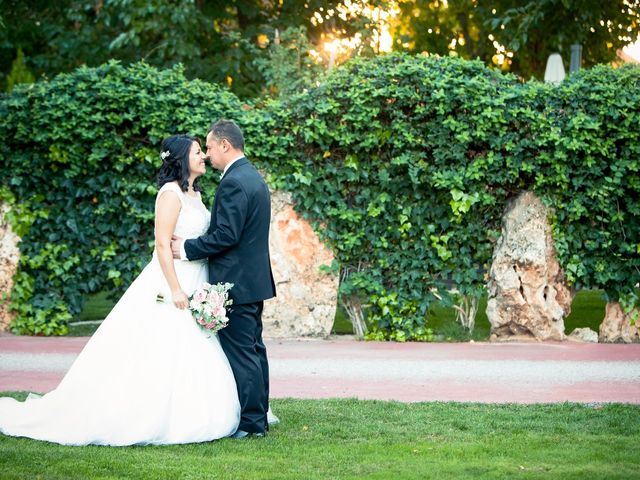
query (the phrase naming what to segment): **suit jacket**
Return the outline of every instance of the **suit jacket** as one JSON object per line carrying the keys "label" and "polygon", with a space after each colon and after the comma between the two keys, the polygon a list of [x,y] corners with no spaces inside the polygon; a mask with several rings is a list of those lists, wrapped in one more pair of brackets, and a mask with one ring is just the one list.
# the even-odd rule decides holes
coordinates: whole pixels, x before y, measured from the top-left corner
{"label": "suit jacket", "polygon": [[233,163],[224,175],[215,195],[209,229],[205,234],[195,239],[186,240],[184,244],[185,253],[190,261],[209,257],[209,283],[228,282],[235,284],[228,294],[235,304],[246,304],[269,299],[276,295],[269,254],[269,232],[271,213],[270,193],[264,179],[250,162],[244,157]]}

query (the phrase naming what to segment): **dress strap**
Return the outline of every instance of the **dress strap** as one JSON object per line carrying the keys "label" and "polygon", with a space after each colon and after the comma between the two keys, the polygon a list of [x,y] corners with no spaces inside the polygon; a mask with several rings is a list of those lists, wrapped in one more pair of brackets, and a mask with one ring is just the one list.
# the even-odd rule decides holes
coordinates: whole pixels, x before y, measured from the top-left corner
{"label": "dress strap", "polygon": [[184,196],[185,194],[175,182],[166,182],[160,189],[157,194],[156,199],[156,206],[158,201],[158,200],[162,194],[167,191],[171,191],[177,194],[182,206],[184,203]]}

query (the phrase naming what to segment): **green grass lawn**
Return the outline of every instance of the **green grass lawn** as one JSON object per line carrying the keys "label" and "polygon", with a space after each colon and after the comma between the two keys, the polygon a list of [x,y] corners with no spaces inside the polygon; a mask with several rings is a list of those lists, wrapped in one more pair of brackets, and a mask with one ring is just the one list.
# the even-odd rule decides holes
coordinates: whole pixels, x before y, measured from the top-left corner
{"label": "green grass lawn", "polygon": [[640,479],[640,458],[637,454],[637,445],[640,440],[640,406],[613,404],[587,406],[575,404],[536,405],[503,405],[432,403],[403,404],[395,402],[346,400],[286,400],[273,400],[272,406],[282,421],[266,438],[240,441],[228,439],[202,444],[154,447],[69,447],[0,435],[0,479],[42,478],[47,479],[189,479],[212,478],[239,479],[447,479],[507,478],[546,479]]}
{"label": "green grass lawn", "polygon": [[604,298],[604,292],[600,290],[592,291],[578,291],[572,303],[572,309],[570,314],[565,320],[565,331],[568,335],[576,328],[588,327],[597,332],[602,321],[604,319],[606,302]]}
{"label": "green grass lawn", "polygon": [[87,296],[81,312],[74,319],[74,321],[82,321],[101,320],[105,318],[111,310],[115,304],[115,302],[108,299],[107,294],[103,292],[90,295]]}

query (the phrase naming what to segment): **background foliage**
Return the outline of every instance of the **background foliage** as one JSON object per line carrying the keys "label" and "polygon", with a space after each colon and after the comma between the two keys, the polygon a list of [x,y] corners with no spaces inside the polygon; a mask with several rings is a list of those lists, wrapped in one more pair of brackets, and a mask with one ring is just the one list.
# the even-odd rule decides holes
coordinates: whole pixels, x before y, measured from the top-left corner
{"label": "background foliage", "polygon": [[[318,8],[329,9],[338,1],[310,0],[303,2],[265,2],[261,0],[202,1],[186,0],[103,0],[89,1],[63,0],[52,2],[41,0],[22,1],[0,0],[0,80],[4,81],[19,48],[24,50],[26,65],[38,77],[51,78],[59,73],[70,72],[83,65],[96,67],[112,59],[120,60],[125,65],[142,60],[153,66],[168,68],[179,62],[184,62],[186,77],[227,84],[241,97],[254,97],[264,92],[265,78],[259,65],[270,59],[269,45],[286,30],[302,28],[307,39],[319,39],[325,30],[338,29],[352,35],[357,29],[366,29],[368,23],[359,21],[349,22],[336,18],[322,25],[313,25],[309,20]],[[278,69],[279,63],[273,63],[272,68]],[[300,55],[309,56],[306,49]]]}
{"label": "background foliage", "polygon": [[[0,90],[10,89],[8,78],[21,50],[24,54],[24,67],[36,78],[50,78],[84,65],[94,67],[113,59],[129,64],[142,60],[157,67],[168,68],[179,62],[184,62],[186,76],[229,85],[241,99],[270,94],[288,93],[293,85],[313,86],[319,74],[316,68],[299,68],[304,64],[322,69],[334,62],[338,64],[354,56],[371,56],[391,49],[402,52],[453,55],[468,59],[478,58],[487,65],[510,71],[525,79],[542,78],[548,54],[561,52],[568,70],[571,43],[582,43],[584,66],[614,61],[619,49],[638,40],[640,32],[640,0],[400,0],[314,0],[294,1],[234,0],[61,0],[54,2],[43,0],[0,0]],[[382,41],[386,32],[394,37],[386,48]],[[357,45],[343,48],[339,46],[356,40]]]}
{"label": "background foliage", "polygon": [[108,290],[116,294],[129,284],[149,258],[153,236],[153,200],[155,192],[155,177],[160,163],[157,150],[162,138],[177,132],[204,135],[212,118],[244,111],[241,102],[224,88],[197,80],[187,81],[181,68],[161,71],[142,63],[125,68],[114,61],[97,68],[80,68],[73,73],[60,75],[51,81],[19,86],[0,100],[0,135],[6,140],[0,147],[0,164],[7,174],[2,177],[3,196],[15,206],[9,219],[22,239],[20,264],[11,300],[18,317],[12,325],[13,332],[50,335],[66,333],[68,320],[79,311],[85,293]]}
{"label": "background foliage", "polygon": [[556,247],[569,280],[579,288],[603,288],[611,299],[619,299],[627,309],[638,303],[637,290],[640,277],[640,67],[630,65],[619,69],[598,66],[571,76],[560,88],[553,88],[536,102],[539,119],[532,134],[532,149],[539,151],[532,171],[534,188],[543,194],[546,201],[554,209],[553,225]]}
{"label": "background foliage", "polygon": [[[370,338],[430,340],[427,315],[435,299],[454,303],[448,291],[454,286],[464,298],[476,298],[481,294],[505,204],[523,189],[534,189],[554,209],[553,226],[561,260],[570,280],[578,287],[599,288],[631,305],[635,302],[633,288],[640,280],[640,181],[639,177],[640,67],[599,67],[575,75],[558,87],[532,82],[523,84],[475,61],[394,54],[368,59],[360,59],[334,71],[316,89],[256,106],[242,103],[230,91],[208,83],[187,80],[180,68],[162,71],[141,63],[128,67],[112,62],[94,69],[84,68],[50,81],[19,87],[0,99],[0,133],[5,141],[0,147],[0,166],[12,175],[2,176],[3,195],[14,207],[11,222],[23,238],[20,264],[12,300],[18,315],[12,326],[15,333],[62,334],[70,317],[79,311],[84,294],[105,290],[119,294],[151,256],[154,179],[159,163],[157,148],[162,137],[180,131],[203,136],[210,121],[221,116],[236,118],[245,131],[251,156],[267,173],[272,186],[292,191],[298,208],[334,250],[342,276],[341,299],[352,311],[366,316]],[[215,179],[209,174],[205,192],[214,194]]]}
{"label": "background foliage", "polygon": [[[631,66],[617,70],[602,66],[574,75],[558,88],[533,81],[524,85],[477,62],[398,55],[390,55],[370,60],[358,60],[332,75],[319,87],[270,109],[286,113],[270,123],[278,143],[266,151],[270,157],[294,157],[280,185],[292,191],[300,206],[337,253],[342,271],[342,298],[348,311],[357,310],[365,292],[372,338],[429,339],[426,317],[434,299],[461,304],[481,295],[506,202],[524,189],[533,189],[554,209],[553,225],[560,257],[570,282],[578,288],[603,288],[611,299],[620,299],[628,306],[635,302],[634,286],[640,281],[639,185],[640,69]],[[450,298],[447,290],[453,286],[461,294]]]}
{"label": "background foliage", "polygon": [[633,0],[602,1],[598,0],[407,0],[398,2],[402,13],[394,29],[395,49],[415,53],[426,52],[444,55],[450,54],[468,59],[480,58],[487,64],[512,72],[525,79],[535,78],[543,79],[548,56],[552,53],[561,53],[568,72],[572,44],[580,44],[583,48],[583,67],[589,67],[599,63],[607,63],[616,59],[618,49],[637,40],[640,30],[640,2]]}
{"label": "background foliage", "polygon": [[506,199],[518,191],[519,157],[502,152],[505,141],[517,142],[521,133],[505,114],[506,100],[519,87],[516,80],[484,67],[480,62],[394,55],[356,61],[331,75],[320,87],[268,109],[281,117],[270,118],[276,144],[263,151],[271,158],[290,158],[286,170],[280,173],[278,186],[292,191],[301,209],[309,216],[336,253],[342,269],[344,299],[348,310],[358,310],[362,295],[370,306],[369,321],[374,327],[371,336],[403,339],[429,339],[430,333],[426,325],[427,308],[439,295],[448,300],[447,287],[455,286],[465,295],[478,296],[483,284],[483,267],[490,257]]}

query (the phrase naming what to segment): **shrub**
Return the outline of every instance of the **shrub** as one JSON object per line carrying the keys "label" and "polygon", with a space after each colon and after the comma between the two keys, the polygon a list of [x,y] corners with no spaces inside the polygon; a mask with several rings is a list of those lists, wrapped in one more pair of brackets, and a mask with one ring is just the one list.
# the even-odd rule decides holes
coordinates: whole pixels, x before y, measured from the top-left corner
{"label": "shrub", "polygon": [[70,74],[59,75],[51,81],[19,86],[0,100],[0,126],[2,163],[4,195],[14,206],[10,221],[21,237],[21,257],[12,297],[12,307],[18,315],[11,326],[13,332],[50,335],[66,333],[68,320],[80,311],[85,294],[105,290],[117,295],[127,286],[150,258],[153,239],[153,202],[156,191],[155,178],[160,165],[158,151],[161,138],[177,132],[205,135],[210,121],[220,116],[243,117],[242,103],[224,88],[200,81],[186,81],[181,67],[162,71],[141,63],[125,68],[114,61],[97,68],[81,68]]}
{"label": "shrub", "polygon": [[[630,309],[637,300],[633,289],[640,281],[640,141],[640,67],[614,69],[602,66],[575,74],[559,86],[521,82],[474,62],[457,59],[392,54],[371,59],[359,59],[333,71],[317,88],[256,105],[245,105],[225,89],[199,81],[186,81],[180,67],[164,72],[140,63],[126,68],[114,63],[59,76],[50,82],[18,87],[0,99],[1,154],[3,197],[14,206],[10,220],[23,240],[12,304],[18,315],[11,327],[15,333],[64,334],[68,319],[79,311],[84,294],[105,290],[120,294],[147,261],[152,249],[154,178],[159,165],[158,146],[163,137],[178,132],[204,135],[210,122],[221,116],[234,118],[244,129],[250,156],[266,173],[273,187],[292,191],[296,206],[333,250],[337,263],[326,268],[341,270],[340,298],[354,318],[366,319],[370,339],[431,340],[427,314],[434,301],[465,303],[481,295],[506,202],[523,190],[534,189],[552,209],[551,223],[560,259],[570,282],[581,288],[601,288]],[[210,174],[204,188],[210,199],[217,181]]]}

